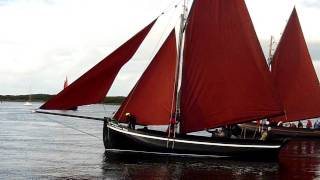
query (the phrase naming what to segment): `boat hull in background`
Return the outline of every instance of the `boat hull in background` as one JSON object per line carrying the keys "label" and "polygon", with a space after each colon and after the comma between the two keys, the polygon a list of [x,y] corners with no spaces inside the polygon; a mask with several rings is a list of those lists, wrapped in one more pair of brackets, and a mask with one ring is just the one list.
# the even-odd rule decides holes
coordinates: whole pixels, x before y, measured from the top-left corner
{"label": "boat hull in background", "polygon": [[[316,138],[320,138],[320,130],[308,129],[304,128],[300,128],[280,127],[271,127],[271,128],[268,132],[268,139],[283,139],[287,138],[294,139]],[[257,131],[257,125],[254,123],[246,123],[239,125],[242,129],[246,129],[247,132],[251,134],[256,131]]]}
{"label": "boat hull in background", "polygon": [[27,102],[24,103],[24,106],[32,106],[32,103],[31,103],[27,101]]}
{"label": "boat hull in background", "polygon": [[227,158],[258,161],[277,161],[280,150],[286,143],[286,141],[267,141],[253,140],[235,139],[217,138],[203,137],[188,135],[179,135],[174,139],[167,137],[166,133],[152,130],[132,130],[117,124],[114,124],[110,122],[105,122],[103,136],[104,144],[107,152],[116,153],[141,153],[145,155],[185,156],[198,157]]}

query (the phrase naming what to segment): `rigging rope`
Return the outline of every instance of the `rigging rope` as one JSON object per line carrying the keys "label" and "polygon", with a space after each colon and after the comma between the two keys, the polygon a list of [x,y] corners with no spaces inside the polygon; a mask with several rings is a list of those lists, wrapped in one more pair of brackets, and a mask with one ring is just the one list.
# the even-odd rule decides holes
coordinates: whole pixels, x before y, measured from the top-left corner
{"label": "rigging rope", "polygon": [[100,140],[102,140],[101,138],[92,134],[86,132],[82,130],[76,128],[69,125],[67,125],[51,118],[50,118],[47,116],[37,113],[37,115],[42,116],[40,117],[45,118],[56,123],[61,125],[67,128],[69,128],[82,133],[92,137],[96,138]]}
{"label": "rigging rope", "polygon": [[107,111],[105,107],[105,103],[103,102],[102,101],[103,110],[104,108],[104,113],[107,114]]}
{"label": "rigging rope", "polygon": [[179,0],[177,3],[173,2],[166,7],[168,8],[164,8],[166,9],[160,13],[158,17],[159,17],[165,14],[170,11],[171,11],[171,9],[179,7],[177,6],[184,0]]}
{"label": "rigging rope", "polygon": [[[179,0],[179,1],[175,3],[176,2],[173,2],[166,7],[168,8],[164,8],[166,9],[160,13],[157,17],[158,19],[161,15],[162,16],[168,12],[170,12],[173,8],[177,8],[178,6],[183,0]],[[156,48],[159,47],[160,41],[163,37],[165,31],[166,32],[167,29],[170,21],[169,20],[165,27],[164,31],[162,32],[160,37],[158,41],[154,47],[152,52],[150,56],[151,57],[155,54]],[[125,109],[127,104],[128,104],[131,98],[129,98],[123,109]],[[107,113],[106,109],[102,100],[103,109],[104,107],[104,112]],[[122,117],[124,112],[123,111],[120,113],[120,117]],[[134,93],[134,91],[136,87],[136,85],[135,85],[132,90]],[[173,13],[172,14],[170,18],[171,21],[173,14]],[[138,82],[135,84],[138,84],[139,80]],[[113,113],[113,114],[114,115],[116,112]]]}
{"label": "rigging rope", "polygon": [[[160,43],[163,38],[164,35],[167,30],[170,23],[173,18],[174,13],[173,12],[169,18],[170,19],[166,24],[164,29],[161,34],[161,35],[153,49],[151,53],[150,54],[150,58],[148,58],[152,60],[152,57],[154,57],[156,53],[155,53],[157,48],[160,47]],[[124,111],[129,103],[132,97],[133,96],[130,96],[124,106],[124,107],[121,112],[119,117],[122,117],[125,112]],[[132,94],[134,92],[137,86],[138,83],[139,85],[140,78],[135,85],[132,90]],[[179,3],[174,6],[174,8],[178,8],[176,7],[183,1],[181,0],[179,2]],[[175,23],[176,24],[179,19],[180,18],[178,18]],[[171,8],[167,9],[168,11],[171,10],[172,6]],[[164,12],[166,12],[165,10],[160,16],[164,14]]]}
{"label": "rigging rope", "polygon": [[[169,131],[168,136],[168,142],[169,140],[170,135],[171,131],[171,128],[173,128],[173,138],[174,140],[176,136],[177,124],[180,123],[179,116],[180,116],[179,111],[179,106],[178,108],[179,100],[179,77],[182,66],[182,50],[184,34],[183,34],[186,21],[186,12],[187,4],[186,0],[184,0],[182,6],[183,10],[181,15],[181,19],[177,19],[177,21],[180,20],[179,33],[178,49],[178,53],[176,63],[176,68],[174,84],[175,84],[174,89],[172,96],[173,96],[171,104],[171,113],[169,122],[168,131]],[[172,117],[171,116],[174,114],[175,119],[173,127],[171,127],[173,122],[170,121],[172,121]],[[174,142],[173,140],[172,149],[174,148]],[[168,143],[167,141],[167,145],[168,147]]]}

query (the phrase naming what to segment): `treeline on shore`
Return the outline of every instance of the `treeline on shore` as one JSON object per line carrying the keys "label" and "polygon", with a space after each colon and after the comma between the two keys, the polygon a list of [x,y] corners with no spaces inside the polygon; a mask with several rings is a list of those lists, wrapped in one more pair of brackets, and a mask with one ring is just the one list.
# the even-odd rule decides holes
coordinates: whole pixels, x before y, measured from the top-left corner
{"label": "treeline on shore", "polygon": [[[26,101],[29,99],[29,95],[0,95],[0,101],[5,101],[22,102]],[[108,97],[105,97],[103,103],[108,104],[120,104],[124,101],[125,97],[123,96],[112,96]],[[49,100],[54,95],[44,94],[32,94],[31,97],[31,101],[34,102],[43,102]]]}

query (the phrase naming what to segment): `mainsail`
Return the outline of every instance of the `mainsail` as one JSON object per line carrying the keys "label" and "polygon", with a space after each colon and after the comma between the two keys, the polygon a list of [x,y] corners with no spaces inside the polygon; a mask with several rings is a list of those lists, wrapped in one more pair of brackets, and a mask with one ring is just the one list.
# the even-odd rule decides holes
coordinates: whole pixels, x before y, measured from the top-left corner
{"label": "mainsail", "polygon": [[136,51],[151,29],[156,20],[155,20],[147,26],[117,49],[95,66],[70,85],[39,108],[44,109],[54,109],[65,110],[73,108],[78,106],[97,103],[102,101],[106,95],[110,88],[116,76],[124,64],[129,61]]}
{"label": "mainsail", "polygon": [[316,117],[320,117],[320,88],[318,79],[307,47],[300,24],[296,9],[294,8],[283,34],[273,58],[271,69],[276,88],[284,105],[286,115],[272,119],[275,121],[283,121],[283,122],[307,119]]}
{"label": "mainsail", "polygon": [[244,1],[242,0],[195,0],[191,12],[187,25],[182,73],[181,96],[181,129],[184,133],[248,121],[272,116],[282,114],[282,108],[272,87],[271,77],[265,59]]}
{"label": "mainsail", "polygon": [[125,122],[127,120],[124,117],[125,113],[128,112],[134,115],[137,119],[137,124],[148,125],[162,125],[169,124],[169,119],[172,112],[175,112],[174,91],[175,93],[175,74],[177,62],[177,54],[175,32],[173,30],[168,37],[158,52],[155,56],[150,64],[147,68],[118,111],[115,115],[114,118],[121,122]]}

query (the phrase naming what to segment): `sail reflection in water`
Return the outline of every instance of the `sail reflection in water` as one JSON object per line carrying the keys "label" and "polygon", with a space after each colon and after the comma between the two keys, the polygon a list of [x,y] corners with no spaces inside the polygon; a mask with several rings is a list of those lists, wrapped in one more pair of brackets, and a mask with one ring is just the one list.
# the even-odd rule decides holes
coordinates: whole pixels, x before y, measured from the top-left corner
{"label": "sail reflection in water", "polygon": [[304,141],[300,140],[301,141],[290,141],[286,147],[282,149],[280,163],[280,177],[284,179],[289,177],[296,178],[311,179],[315,178],[319,176],[319,172],[317,172],[320,167],[320,142],[316,140],[308,140]]}
{"label": "sail reflection in water", "polygon": [[220,159],[200,161],[195,159],[159,158],[147,159],[142,157],[136,158],[131,158],[120,156],[114,159],[106,158],[103,162],[104,175],[109,176],[113,174],[115,169],[118,170],[117,175],[125,178],[141,179],[156,178],[191,179],[196,179],[200,177],[206,178],[231,179],[316,179],[319,177],[320,157],[320,142],[315,140],[307,141],[299,140],[301,141],[290,141],[286,147],[280,152],[280,163],[246,162],[237,161],[219,160]]}

